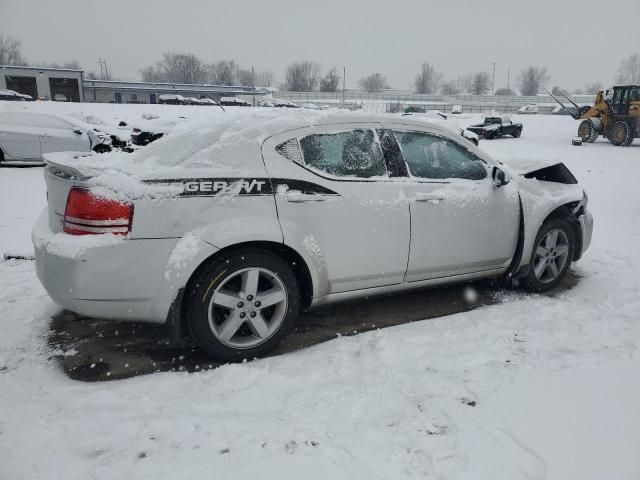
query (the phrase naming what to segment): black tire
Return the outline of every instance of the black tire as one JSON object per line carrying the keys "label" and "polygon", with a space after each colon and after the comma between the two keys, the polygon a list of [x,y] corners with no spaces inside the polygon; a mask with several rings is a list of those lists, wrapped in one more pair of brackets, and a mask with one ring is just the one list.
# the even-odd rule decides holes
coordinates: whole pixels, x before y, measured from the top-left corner
{"label": "black tire", "polygon": [[[552,218],[544,223],[541,227],[536,237],[532,253],[529,262],[529,271],[526,277],[523,278],[522,283],[526,289],[535,292],[541,292],[550,290],[554,288],[563,280],[569,267],[573,260],[576,242],[575,232],[572,226],[566,218]],[[539,246],[545,247],[542,244],[548,234],[555,231],[561,232],[565,235],[567,245],[566,258],[561,268],[557,268],[558,262],[552,252],[546,260],[550,266],[551,261],[556,265],[557,275],[554,276],[550,268],[546,267],[537,252]],[[540,268],[542,268],[542,272],[539,276]],[[548,270],[550,275],[545,275]]]}
{"label": "black tire", "polygon": [[627,121],[619,120],[614,122],[609,132],[609,140],[613,145],[618,146],[626,147],[630,146],[633,141],[635,137],[635,130],[634,125]]}
{"label": "black tire", "polygon": [[521,136],[522,130],[520,129],[516,129],[513,134],[514,139],[515,138],[519,138]]}
{"label": "black tire", "polygon": [[103,144],[99,144],[94,147],[94,152],[101,154],[111,152],[112,150],[112,148],[108,145]]}
{"label": "black tire", "polygon": [[583,142],[588,143],[594,143],[598,136],[598,133],[590,119],[584,119],[580,124],[578,128],[578,135],[582,140]]}
{"label": "black tire", "polygon": [[[291,268],[282,258],[266,250],[254,248],[230,252],[217,257],[198,272],[191,282],[185,294],[183,321],[188,323],[190,333],[196,344],[209,355],[223,361],[238,361],[258,357],[269,352],[290,332],[298,317],[300,308],[300,294],[296,278]],[[243,309],[229,310],[219,323],[215,315],[220,315],[220,308],[214,306],[211,323],[209,317],[210,305],[214,305],[213,296],[219,290],[227,292],[227,286],[246,270],[259,269],[267,274],[261,273],[260,282],[268,281],[272,273],[282,285],[286,294],[285,304],[280,307],[281,319],[272,332],[262,340],[252,328],[249,318],[245,312],[245,320],[239,320],[237,331],[229,341],[234,345],[229,345],[219,338],[221,334],[213,329],[221,328],[232,313]],[[243,296],[242,301],[246,302],[244,309],[254,308],[250,301],[258,299],[258,295],[253,299]],[[247,346],[237,346],[244,341],[248,341]],[[268,308],[260,311],[259,317],[263,318],[262,312],[266,312]]]}
{"label": "black tire", "polygon": [[4,161],[4,154],[1,148],[0,149],[0,163],[1,165]]}

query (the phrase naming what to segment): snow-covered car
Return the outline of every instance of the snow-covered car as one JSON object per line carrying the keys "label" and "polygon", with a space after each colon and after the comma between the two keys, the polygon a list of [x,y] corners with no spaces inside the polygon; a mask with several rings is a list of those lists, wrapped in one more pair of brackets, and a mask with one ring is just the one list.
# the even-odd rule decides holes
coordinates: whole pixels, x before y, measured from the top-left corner
{"label": "snow-covered car", "polygon": [[89,152],[94,151],[102,153],[111,150],[113,141],[111,135],[78,121],[71,117],[31,112],[9,111],[0,111],[0,161],[20,161],[43,162],[43,154],[54,152],[70,151],[79,152]]}
{"label": "snow-covered car", "polygon": [[492,116],[484,117],[483,123],[468,126],[467,129],[477,135],[489,140],[507,135],[517,138],[521,136],[523,128],[523,124],[519,123],[514,123],[508,115],[496,115]]}
{"label": "snow-covered car", "polygon": [[453,105],[451,110],[451,114],[462,114],[463,112],[463,106],[461,105]]}
{"label": "snow-covered car", "polygon": [[237,97],[221,97],[220,100],[220,104],[224,106],[231,106],[248,107],[252,105],[248,102]]}
{"label": "snow-covered car", "polygon": [[539,112],[539,108],[537,104],[531,104],[520,107],[517,112],[520,114],[538,114]]}
{"label": "snow-covered car", "polygon": [[33,97],[29,95],[19,93],[12,90],[0,90],[0,101],[4,100],[5,101],[34,101]]}
{"label": "snow-covered car", "polygon": [[534,292],[554,288],[563,278],[572,262],[579,259],[590,244],[593,218],[587,210],[587,196],[567,167],[558,161],[503,165],[443,126],[398,116],[302,111],[284,113],[262,110],[260,114],[220,115],[220,119],[182,126],[172,137],[127,156],[116,153],[103,157],[53,154],[44,172],[49,204],[33,228],[37,275],[51,297],[64,308],[92,317],[167,324],[175,334],[187,331],[204,351],[224,361],[252,358],[270,351],[294,326],[300,310],[333,302],[491,277],[514,279]]}
{"label": "snow-covered car", "polygon": [[274,106],[278,108],[298,108],[298,106],[296,103],[284,100],[275,100],[274,102]]}

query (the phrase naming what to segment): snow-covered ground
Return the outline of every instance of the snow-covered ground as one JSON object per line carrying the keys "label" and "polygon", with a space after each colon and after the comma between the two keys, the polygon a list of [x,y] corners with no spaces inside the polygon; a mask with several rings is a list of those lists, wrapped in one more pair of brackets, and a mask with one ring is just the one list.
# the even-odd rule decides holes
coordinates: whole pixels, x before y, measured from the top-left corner
{"label": "snow-covered ground", "polygon": [[[592,145],[571,146],[577,123],[568,117],[528,116],[513,119],[525,123],[522,138],[482,141],[480,146],[506,162],[511,156],[564,160],[588,191],[596,224],[591,249],[573,269],[580,278],[576,287],[553,296],[526,295],[520,292],[497,292],[500,303],[455,315],[337,339],[299,352],[199,373],[163,373],[127,380],[90,384],[70,381],[52,359],[46,340],[51,315],[58,310],[37,282],[32,261],[0,261],[0,479],[59,479],[170,478],[379,479],[412,478],[513,480],[524,479],[637,480],[640,476],[640,353],[640,197],[637,186],[640,149],[638,140],[629,148],[615,148],[603,139]],[[0,169],[0,251],[30,252],[29,229],[46,197],[40,169]],[[101,108],[119,118],[119,108],[127,108],[135,118],[144,112],[199,107],[78,105],[78,113],[99,117]],[[477,116],[464,116],[459,123],[477,121]]]}

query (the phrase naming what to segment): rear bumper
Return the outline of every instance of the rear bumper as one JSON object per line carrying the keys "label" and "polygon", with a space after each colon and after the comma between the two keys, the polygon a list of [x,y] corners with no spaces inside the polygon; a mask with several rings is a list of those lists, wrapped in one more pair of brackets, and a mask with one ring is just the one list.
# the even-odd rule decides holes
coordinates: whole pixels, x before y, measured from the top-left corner
{"label": "rear bumper", "polygon": [[164,323],[169,309],[158,305],[158,292],[162,289],[168,259],[176,244],[178,239],[118,239],[95,246],[88,246],[97,236],[75,237],[60,233],[54,234],[49,227],[46,213],[37,222],[32,236],[35,250],[37,274],[41,282],[53,300],[63,307],[82,315],[99,318]]}

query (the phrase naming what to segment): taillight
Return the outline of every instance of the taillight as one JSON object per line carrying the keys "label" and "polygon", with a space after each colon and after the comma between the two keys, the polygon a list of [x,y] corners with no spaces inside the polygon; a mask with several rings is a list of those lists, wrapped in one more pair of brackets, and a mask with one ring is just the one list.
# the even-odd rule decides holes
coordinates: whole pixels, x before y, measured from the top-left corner
{"label": "taillight", "polygon": [[73,187],[68,194],[64,219],[64,232],[73,235],[81,235],[111,233],[118,235],[127,235],[131,228],[133,213],[133,204],[109,199],[98,196],[83,188]]}

